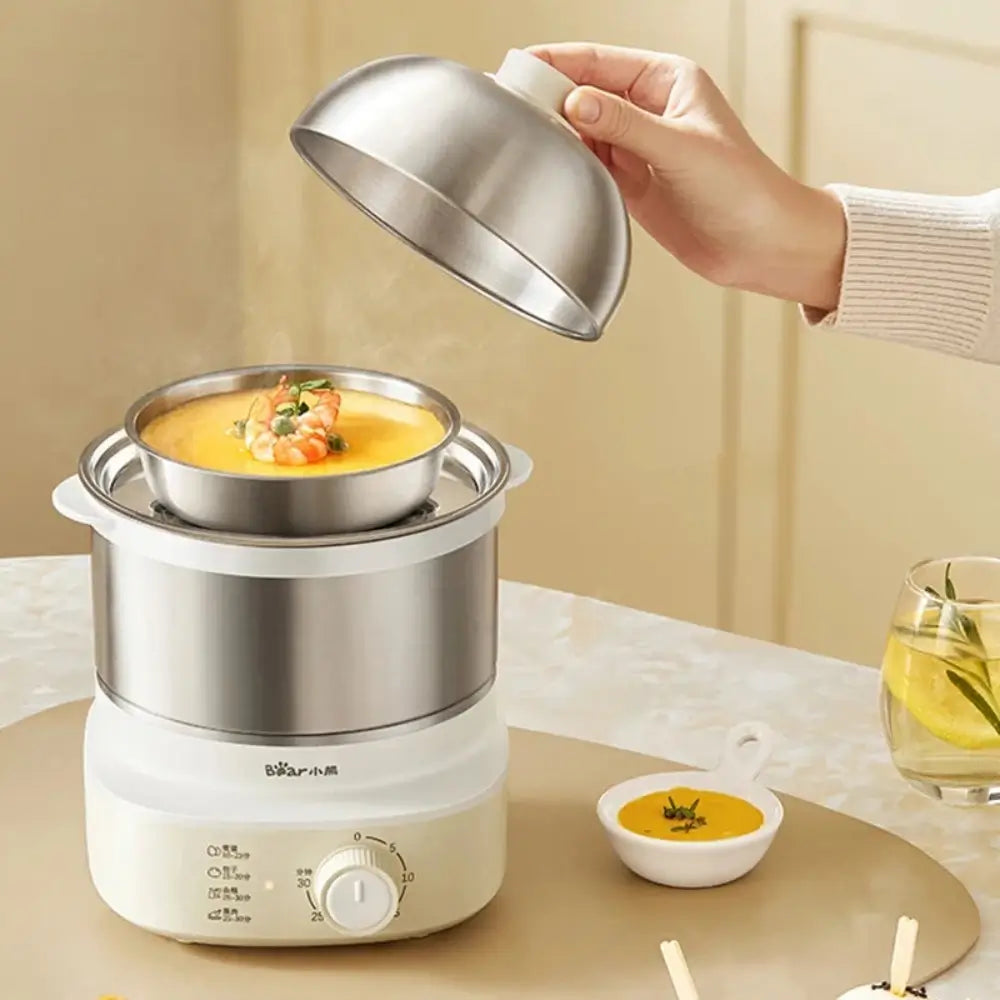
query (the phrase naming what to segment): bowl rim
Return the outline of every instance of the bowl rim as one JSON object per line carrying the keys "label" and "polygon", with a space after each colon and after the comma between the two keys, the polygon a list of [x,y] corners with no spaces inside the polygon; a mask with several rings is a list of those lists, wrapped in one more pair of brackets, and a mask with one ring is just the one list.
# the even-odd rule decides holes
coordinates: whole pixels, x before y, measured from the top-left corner
{"label": "bowl rim", "polygon": [[[123,422],[123,430],[138,451],[161,463],[222,479],[259,483],[262,488],[275,489],[267,484],[278,483],[283,489],[291,481],[301,482],[303,477],[240,473],[210,469],[167,455],[145,442],[138,424],[141,417],[148,408],[173,392],[183,389],[212,386],[227,379],[296,373],[304,375],[324,375],[334,381],[339,376],[358,376],[375,381],[382,380],[408,386],[424,396],[438,408],[448,421],[447,427],[435,412],[445,434],[440,441],[416,455],[383,466],[349,472],[333,472],[309,478],[312,482],[345,478],[362,479],[414,464],[447,450],[462,429],[463,417],[457,405],[439,390],[416,380],[388,372],[351,366],[292,362],[286,365],[270,364],[231,367],[179,378],[147,391],[128,407]],[[194,395],[186,402],[242,390],[210,390]]]}
{"label": "bowl rim", "polygon": [[[631,844],[642,845],[648,850],[705,853],[720,853],[773,839],[784,821],[784,807],[778,795],[763,782],[728,776],[715,771],[694,769],[689,771],[651,772],[620,781],[606,789],[597,800],[596,809],[599,821],[611,837],[621,839]],[[748,833],[711,841],[686,842],[649,837],[626,829],[617,819],[617,813],[610,815],[607,803],[609,799],[627,785],[638,782],[657,781],[661,779],[673,779],[672,783],[677,784],[680,780],[688,782],[699,780],[725,782],[731,786],[749,788],[771,805],[770,814],[764,810],[764,823],[757,829]],[[715,790],[738,797],[744,797],[735,792],[728,792],[706,785],[704,790]]]}
{"label": "bowl rim", "polygon": [[[506,491],[511,469],[507,446],[489,432],[476,425],[464,423],[454,443],[475,452],[481,450],[497,458],[497,471],[487,488],[467,504],[433,519],[404,527],[394,525],[368,530],[308,536],[296,536],[219,531],[184,522],[174,525],[152,523],[147,517],[116,499],[110,488],[105,489],[99,470],[107,453],[136,447],[123,428],[112,428],[94,438],[83,451],[77,462],[77,475],[83,487],[95,502],[115,516],[150,530],[173,532],[193,540],[229,545],[309,549],[336,546],[348,547],[363,544],[379,544],[437,529],[479,511]],[[141,460],[136,448],[135,460]],[[327,477],[317,477],[318,482]]]}

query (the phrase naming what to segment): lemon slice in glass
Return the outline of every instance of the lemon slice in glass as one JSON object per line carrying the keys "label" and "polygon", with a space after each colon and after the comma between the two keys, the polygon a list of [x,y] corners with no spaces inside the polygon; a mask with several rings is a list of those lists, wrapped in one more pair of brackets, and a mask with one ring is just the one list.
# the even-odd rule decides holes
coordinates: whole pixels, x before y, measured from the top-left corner
{"label": "lemon slice in glass", "polygon": [[[965,649],[944,636],[918,636],[894,632],[888,642],[882,667],[883,679],[893,696],[934,736],[954,746],[969,749],[1000,749],[1000,735],[974,703],[948,678],[947,671],[957,671],[963,676],[983,673],[983,662],[971,657]],[[1000,660],[992,660],[985,663],[994,692],[1000,692]]]}

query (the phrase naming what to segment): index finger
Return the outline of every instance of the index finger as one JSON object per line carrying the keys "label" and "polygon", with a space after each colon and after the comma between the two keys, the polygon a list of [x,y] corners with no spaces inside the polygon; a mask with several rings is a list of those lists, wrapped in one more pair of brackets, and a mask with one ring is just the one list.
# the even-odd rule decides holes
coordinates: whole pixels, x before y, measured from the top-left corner
{"label": "index finger", "polygon": [[578,86],[592,86],[615,94],[626,95],[635,103],[654,113],[663,113],[673,76],[685,61],[679,57],[652,51],[615,46],[586,43],[557,43],[532,46],[527,49],[531,54],[545,61],[574,81]]}

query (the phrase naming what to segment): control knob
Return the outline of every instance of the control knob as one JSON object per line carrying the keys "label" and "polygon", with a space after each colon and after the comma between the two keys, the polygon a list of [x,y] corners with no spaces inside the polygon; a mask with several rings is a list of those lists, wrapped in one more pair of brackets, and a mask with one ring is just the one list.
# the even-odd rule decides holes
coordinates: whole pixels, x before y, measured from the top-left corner
{"label": "control knob", "polygon": [[317,902],[326,920],[344,933],[359,937],[373,935],[389,924],[395,916],[400,897],[400,888],[391,856],[377,848],[356,846],[342,849],[330,855],[316,869],[314,880]]}

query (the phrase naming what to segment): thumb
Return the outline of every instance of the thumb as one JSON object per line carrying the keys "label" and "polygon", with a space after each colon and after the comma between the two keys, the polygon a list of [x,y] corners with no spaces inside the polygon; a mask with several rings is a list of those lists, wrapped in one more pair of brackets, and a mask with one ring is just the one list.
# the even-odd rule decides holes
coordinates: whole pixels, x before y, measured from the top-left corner
{"label": "thumb", "polygon": [[667,128],[662,120],[620,97],[592,87],[579,87],[567,97],[564,108],[567,118],[583,136],[613,145],[636,155],[652,165],[660,165],[664,158],[668,141]]}

